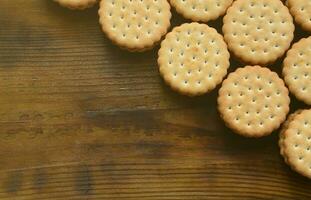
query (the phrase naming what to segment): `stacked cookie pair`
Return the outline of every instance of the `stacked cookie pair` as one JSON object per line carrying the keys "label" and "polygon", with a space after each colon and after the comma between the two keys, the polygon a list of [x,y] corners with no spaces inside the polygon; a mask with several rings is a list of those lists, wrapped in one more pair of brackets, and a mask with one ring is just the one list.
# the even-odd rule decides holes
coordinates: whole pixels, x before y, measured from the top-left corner
{"label": "stacked cookie pair", "polygon": [[279,143],[281,155],[283,156],[285,161],[292,169],[305,176],[311,179],[311,109],[307,110],[299,110],[289,116],[287,120],[283,125],[280,132],[280,136]]}
{"label": "stacked cookie pair", "polygon": [[[292,18],[307,31],[311,31],[311,0],[288,0],[285,6],[281,0],[208,0],[204,1],[194,0],[143,0],[101,0],[99,10],[100,22],[103,32],[116,44],[122,48],[134,52],[144,51],[155,47],[164,36],[158,55],[158,63],[160,73],[167,84],[174,90],[184,95],[195,96],[204,94],[214,89],[222,82],[217,102],[219,112],[226,125],[238,134],[248,137],[260,137],[268,135],[280,127],[285,120],[289,110],[290,99],[289,91],[306,104],[311,105],[311,37],[302,39],[289,50],[283,63],[283,74],[285,82],[274,72],[266,67],[271,65],[289,49],[294,36],[295,27]],[[291,115],[284,124],[280,136],[280,143],[281,153],[287,162],[293,169],[310,178],[311,174],[311,110],[303,110]],[[195,22],[180,25],[168,33],[171,18],[170,5],[172,5],[179,14]],[[55,0],[63,5],[73,9],[83,9],[95,4],[97,0]],[[229,66],[230,54],[247,65],[231,73],[226,77]],[[214,29],[203,23],[217,18],[224,14],[222,31],[223,36]]]}

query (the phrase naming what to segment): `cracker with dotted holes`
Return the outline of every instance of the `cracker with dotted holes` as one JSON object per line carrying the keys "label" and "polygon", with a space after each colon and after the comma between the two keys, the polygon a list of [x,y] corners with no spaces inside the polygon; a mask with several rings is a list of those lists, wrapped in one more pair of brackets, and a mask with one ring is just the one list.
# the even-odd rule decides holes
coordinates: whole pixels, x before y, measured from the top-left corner
{"label": "cracker with dotted holes", "polygon": [[223,83],[219,91],[218,104],[218,110],[226,125],[237,133],[244,136],[251,137],[259,137],[267,135],[279,127],[286,118],[289,108],[290,99],[288,90],[283,81],[276,73],[271,71],[267,68],[256,66],[245,66],[247,67],[237,69],[235,72],[229,74],[227,78]]}
{"label": "cracker with dotted holes", "polygon": [[278,58],[282,56],[289,47],[294,35],[294,28],[293,20],[286,6],[279,0],[237,0],[228,8],[227,13],[223,19],[224,24],[222,29],[224,34],[224,38],[228,45],[229,50],[238,58],[244,62],[254,65],[258,64],[263,65],[274,62]]}
{"label": "cracker with dotted holes", "polygon": [[295,43],[292,47],[287,53],[287,55],[283,63],[283,73],[285,81],[289,88],[290,92],[294,94],[297,98],[307,104],[311,105],[311,35],[310,37],[301,39],[299,42]]}
{"label": "cracker with dotted holes", "polygon": [[171,88],[185,95],[194,96],[203,94],[213,89],[222,81],[223,77],[227,74],[227,70],[229,66],[229,58],[230,56],[223,38],[215,29],[208,26],[208,25],[196,23],[187,23],[175,28],[174,28],[172,32],[168,33],[166,37],[161,43],[161,47],[158,53],[158,62],[160,74],[162,75],[167,84],[171,86]]}
{"label": "cracker with dotted holes", "polygon": [[53,0],[59,3],[61,5],[70,9],[79,10],[81,10],[91,7],[96,4],[97,0]]}
{"label": "cracker with dotted holes", "polygon": [[207,22],[207,21],[216,19],[220,16],[224,14],[229,6],[232,4],[232,0],[217,0],[219,1],[211,0],[203,0],[205,1],[197,0],[170,0],[171,5],[175,8],[177,12],[184,16],[184,17],[192,20],[193,21],[198,21]]}
{"label": "cracker with dotted holes", "polygon": [[302,110],[298,110],[288,116],[287,120],[283,123],[281,130],[280,129],[279,140],[280,153],[284,158],[284,159],[287,164],[287,159],[284,154],[283,151],[283,146],[284,136],[284,132],[287,130],[290,123],[290,122],[294,120],[295,116],[296,116],[302,112]]}
{"label": "cracker with dotted holes", "polygon": [[290,121],[286,130],[282,132],[281,151],[284,157],[287,164],[289,164],[292,169],[301,174],[311,179],[311,109],[308,110],[304,110],[298,114]]}
{"label": "cracker with dotted holes", "polygon": [[103,32],[116,44],[122,48],[131,51],[143,51],[151,48],[156,45],[167,32],[170,25],[171,12],[169,3],[165,0],[102,0],[100,4],[99,14],[100,18],[100,22]]}
{"label": "cracker with dotted holes", "polygon": [[290,11],[294,18],[297,23],[298,24],[302,26],[302,28],[308,31],[311,31],[311,1],[309,0],[288,0],[287,3],[288,6]]}

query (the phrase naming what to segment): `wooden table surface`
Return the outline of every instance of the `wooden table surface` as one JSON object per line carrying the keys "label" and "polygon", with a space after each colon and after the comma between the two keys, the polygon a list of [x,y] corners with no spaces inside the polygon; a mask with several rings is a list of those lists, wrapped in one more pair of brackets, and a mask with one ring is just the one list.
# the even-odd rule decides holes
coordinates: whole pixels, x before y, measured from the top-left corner
{"label": "wooden table surface", "polygon": [[[111,44],[101,31],[98,22],[97,7],[84,11],[72,11],[62,8],[50,0],[0,0],[0,193],[0,199],[38,199],[42,200],[51,199],[175,199],[311,199],[311,181],[290,170],[279,154],[277,131],[270,136],[260,139],[248,139],[236,135],[226,128],[217,113],[216,104],[217,91],[197,98],[184,97],[173,92],[165,85],[158,72],[156,61],[157,48],[145,53],[128,53]],[[175,26],[185,21],[174,13],[172,21]],[[305,106],[293,99],[292,110]],[[281,66],[279,62],[270,67],[276,71],[280,71]],[[230,71],[241,65],[233,60]],[[221,20],[210,24],[215,27],[221,27]],[[297,28],[298,38],[306,35]]]}

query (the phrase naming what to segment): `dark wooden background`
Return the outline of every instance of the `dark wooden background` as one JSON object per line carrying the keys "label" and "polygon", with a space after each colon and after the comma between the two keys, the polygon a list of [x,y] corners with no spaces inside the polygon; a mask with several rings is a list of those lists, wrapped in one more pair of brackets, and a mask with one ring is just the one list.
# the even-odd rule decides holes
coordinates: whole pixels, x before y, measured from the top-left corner
{"label": "dark wooden background", "polygon": [[[226,128],[217,113],[216,104],[217,90],[201,97],[191,98],[181,96],[171,91],[164,83],[159,75],[156,62],[157,49],[144,53],[128,53],[111,44],[101,31],[98,22],[97,7],[84,11],[72,11],[62,8],[50,0],[0,0],[0,199],[38,199],[42,200],[53,199],[190,199],[311,199],[311,181],[291,171],[284,163],[279,154],[277,131],[270,136],[260,139],[247,139],[234,134]],[[172,21],[175,26],[184,22],[175,12]],[[293,109],[305,106],[294,100],[292,104]],[[270,68],[280,72],[280,61]],[[221,21],[211,22],[213,27],[221,27]],[[240,63],[232,62],[231,71]],[[306,35],[298,29],[299,37]]]}

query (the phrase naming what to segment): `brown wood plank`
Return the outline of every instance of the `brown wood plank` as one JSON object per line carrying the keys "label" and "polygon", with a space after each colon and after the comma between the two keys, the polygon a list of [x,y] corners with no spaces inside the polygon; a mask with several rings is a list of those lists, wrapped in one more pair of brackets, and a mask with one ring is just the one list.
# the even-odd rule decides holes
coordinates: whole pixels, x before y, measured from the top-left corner
{"label": "brown wood plank", "polygon": [[[158,73],[156,61],[157,49],[144,53],[128,53],[112,45],[100,30],[98,23],[97,7],[81,12],[67,10],[48,0],[0,0],[0,188],[0,199],[54,199],[227,199],[310,199],[311,184],[309,180],[291,171],[284,163],[278,152],[277,133],[263,139],[247,139],[236,135],[226,128],[217,113],[216,106],[217,91],[197,98],[183,97],[171,91],[163,82]],[[173,25],[179,24],[185,21],[174,13]],[[294,100],[291,108],[304,106]],[[221,27],[221,21],[210,23],[215,27]],[[275,71],[280,71],[280,62],[273,67]],[[231,71],[239,64],[235,60]],[[299,37],[306,35],[298,29]]]}

